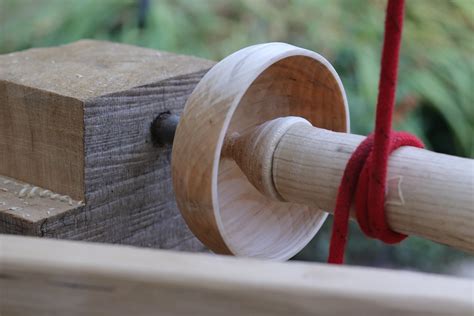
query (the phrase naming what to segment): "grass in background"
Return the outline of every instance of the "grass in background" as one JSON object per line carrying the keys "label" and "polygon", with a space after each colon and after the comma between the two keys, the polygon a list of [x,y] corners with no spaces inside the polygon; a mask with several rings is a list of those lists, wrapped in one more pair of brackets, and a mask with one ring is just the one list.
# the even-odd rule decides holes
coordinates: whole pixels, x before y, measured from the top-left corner
{"label": "grass in background", "polygon": [[[350,105],[352,132],[366,134],[372,130],[377,91],[384,13],[386,1],[364,0],[297,0],[293,1],[273,0],[204,1],[178,0],[173,1],[91,0],[0,0],[0,54],[33,47],[58,45],[84,38],[110,40],[219,60],[242,47],[257,43],[273,41],[287,42],[319,52],[332,62],[344,84]],[[395,128],[409,131],[423,139],[428,148],[459,156],[474,157],[474,97],[473,92],[474,60],[474,1],[417,0],[407,1],[406,18],[400,65],[397,105],[394,117]],[[383,266],[411,267],[427,271],[442,272],[449,263],[464,258],[472,258],[462,253],[428,241],[412,237],[398,246],[388,246],[374,240],[367,240],[352,223],[348,255],[348,263]],[[297,258],[307,260],[326,260],[330,223],[328,222],[309,246]]]}

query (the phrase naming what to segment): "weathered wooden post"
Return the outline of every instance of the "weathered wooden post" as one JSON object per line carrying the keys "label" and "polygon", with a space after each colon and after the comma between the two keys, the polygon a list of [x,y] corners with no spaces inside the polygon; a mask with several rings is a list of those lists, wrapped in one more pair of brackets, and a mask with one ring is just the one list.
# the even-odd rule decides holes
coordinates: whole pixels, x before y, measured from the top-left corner
{"label": "weathered wooden post", "polygon": [[210,61],[126,45],[86,40],[59,47],[34,49],[0,56],[0,232],[49,237],[119,243],[167,248],[204,249],[187,228],[177,210],[171,184],[169,147],[156,147],[151,141],[150,126],[154,118],[164,111],[180,113],[187,98],[201,78],[214,63]]}

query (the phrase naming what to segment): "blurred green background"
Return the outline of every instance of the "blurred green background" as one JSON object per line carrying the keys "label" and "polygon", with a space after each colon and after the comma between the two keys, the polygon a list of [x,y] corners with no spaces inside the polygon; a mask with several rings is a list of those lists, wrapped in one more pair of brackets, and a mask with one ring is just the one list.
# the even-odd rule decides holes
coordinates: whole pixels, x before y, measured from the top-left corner
{"label": "blurred green background", "polygon": [[[319,52],[332,62],[339,74],[345,87],[350,105],[352,132],[366,134],[373,130],[374,108],[376,100],[385,5],[387,1],[365,0],[214,0],[147,0],[0,0],[0,53],[7,53],[28,48],[64,44],[84,38],[110,40],[218,60],[243,47],[257,43],[275,41],[286,42]],[[430,149],[459,156],[474,158],[474,108],[473,104],[474,0],[407,0],[405,28],[401,56],[397,103],[394,118],[395,129],[403,129],[418,135]],[[346,262],[354,264],[400,268],[474,276],[473,256],[412,236],[397,246],[389,246],[364,237],[353,222]],[[330,229],[332,222],[328,221],[313,241],[295,258],[301,260],[326,261]]]}

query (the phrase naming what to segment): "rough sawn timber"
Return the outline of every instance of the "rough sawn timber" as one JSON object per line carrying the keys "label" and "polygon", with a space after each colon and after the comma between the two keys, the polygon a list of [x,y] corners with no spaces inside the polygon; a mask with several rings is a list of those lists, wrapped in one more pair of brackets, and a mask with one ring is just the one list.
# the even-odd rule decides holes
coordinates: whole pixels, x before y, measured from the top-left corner
{"label": "rough sawn timber", "polygon": [[170,171],[170,148],[159,148],[153,145],[149,129],[154,118],[163,111],[181,112],[189,94],[214,62],[193,57],[179,55],[126,45],[99,41],[84,40],[64,46],[34,49],[0,56],[0,232],[80,240],[87,240],[175,249],[198,250],[204,248],[193,236],[184,223],[175,204]]}

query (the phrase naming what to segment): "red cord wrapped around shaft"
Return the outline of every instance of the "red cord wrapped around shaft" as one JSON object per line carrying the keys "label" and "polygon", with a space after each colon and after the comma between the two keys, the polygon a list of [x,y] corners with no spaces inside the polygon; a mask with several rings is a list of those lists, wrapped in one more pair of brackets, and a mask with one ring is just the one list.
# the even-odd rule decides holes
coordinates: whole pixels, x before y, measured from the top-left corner
{"label": "red cord wrapped around shaft", "polygon": [[339,188],[334,213],[334,220],[328,262],[341,264],[344,260],[344,251],[347,243],[348,225],[351,206],[355,200],[356,216],[359,225],[365,234],[373,238],[377,238],[387,243],[397,243],[404,239],[405,235],[392,231],[386,222],[384,206],[388,159],[391,152],[402,146],[408,146],[423,147],[423,143],[414,136],[404,132],[392,132],[392,116],[394,105],[403,22],[404,10],[404,0],[389,0],[386,13],[384,40],[382,55],[381,67],[374,133],[368,136],[358,147],[352,155],[346,166]]}

